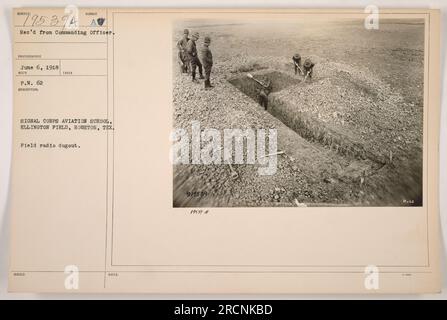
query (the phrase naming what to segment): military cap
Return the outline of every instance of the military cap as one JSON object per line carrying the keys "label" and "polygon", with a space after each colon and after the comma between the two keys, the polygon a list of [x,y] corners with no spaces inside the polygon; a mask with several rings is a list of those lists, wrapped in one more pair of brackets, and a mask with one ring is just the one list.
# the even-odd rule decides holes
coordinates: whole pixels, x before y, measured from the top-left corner
{"label": "military cap", "polygon": [[313,64],[312,63],[310,59],[306,59],[304,63],[304,66],[309,67]]}
{"label": "military cap", "polygon": [[184,34],[189,34],[189,30],[188,29],[184,29],[184,33],[183,31]]}
{"label": "military cap", "polygon": [[210,43],[211,42],[211,38],[208,36],[207,35],[204,39],[204,43]]}
{"label": "military cap", "polygon": [[296,53],[297,54],[294,54],[293,58],[297,60],[301,58],[300,54]]}

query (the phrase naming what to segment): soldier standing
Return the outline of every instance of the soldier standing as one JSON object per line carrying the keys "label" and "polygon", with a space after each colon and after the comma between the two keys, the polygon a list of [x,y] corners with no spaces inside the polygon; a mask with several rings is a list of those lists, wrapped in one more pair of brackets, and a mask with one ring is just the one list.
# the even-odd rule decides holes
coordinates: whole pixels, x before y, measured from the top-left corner
{"label": "soldier standing", "polygon": [[297,54],[293,55],[292,59],[294,63],[294,64],[295,76],[299,70],[299,72],[300,75],[304,73],[303,72],[301,62],[301,58],[300,54],[296,53]]}
{"label": "soldier standing", "polygon": [[187,44],[189,40],[189,31],[188,29],[184,29],[183,36],[177,43],[177,47],[179,51],[178,56],[180,64],[181,72],[184,73],[188,73],[189,71],[189,64],[188,57],[186,52]]}
{"label": "soldier standing", "polygon": [[196,67],[198,67],[200,76],[200,79],[204,79],[202,71],[202,65],[197,54],[196,42],[199,38],[199,34],[198,32],[194,32],[192,36],[188,41],[186,50],[188,57],[188,59],[190,62],[191,69],[192,79],[193,82],[196,82]]}
{"label": "soldier standing", "polygon": [[205,89],[209,89],[213,87],[210,82],[210,76],[213,63],[213,58],[211,50],[210,51],[209,47],[211,40],[208,36],[204,38],[204,42],[203,46],[201,50],[201,58],[203,66],[205,73],[205,84],[204,82]]}

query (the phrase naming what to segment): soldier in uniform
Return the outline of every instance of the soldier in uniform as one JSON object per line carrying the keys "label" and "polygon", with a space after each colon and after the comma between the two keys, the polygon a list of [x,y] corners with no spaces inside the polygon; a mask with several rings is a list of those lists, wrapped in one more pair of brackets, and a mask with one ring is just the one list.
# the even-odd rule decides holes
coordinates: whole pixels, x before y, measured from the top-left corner
{"label": "soldier in uniform", "polygon": [[205,84],[204,82],[205,89],[209,89],[213,87],[210,82],[210,76],[213,63],[213,59],[211,49],[210,51],[209,47],[211,40],[208,36],[204,38],[204,42],[203,46],[201,50],[201,58],[203,66],[205,73]]}
{"label": "soldier in uniform", "polygon": [[299,70],[299,74],[302,75],[303,73],[301,61],[301,57],[300,54],[296,53],[292,58],[294,64],[295,76]]}
{"label": "soldier in uniform", "polygon": [[268,104],[268,97],[272,90],[272,86],[271,82],[266,75],[262,79],[257,81],[260,85],[261,86],[259,92],[259,102],[262,107],[266,110],[267,110]]}
{"label": "soldier in uniform", "polygon": [[202,65],[197,54],[196,42],[199,38],[199,34],[198,32],[194,32],[192,36],[188,41],[186,50],[188,57],[189,62],[190,60],[191,71],[192,77],[192,81],[194,82],[198,81],[195,79],[196,75],[196,67],[198,67],[200,76],[200,79],[204,79],[202,71]]}
{"label": "soldier in uniform", "polygon": [[178,56],[180,64],[181,72],[184,73],[188,73],[189,71],[189,64],[188,57],[186,52],[187,44],[189,40],[189,31],[188,29],[184,29],[183,36],[177,43],[177,47],[179,51]]}
{"label": "soldier in uniform", "polygon": [[306,59],[303,65],[303,70],[306,78],[307,77],[312,78],[313,72],[313,67],[316,65],[310,59]]}

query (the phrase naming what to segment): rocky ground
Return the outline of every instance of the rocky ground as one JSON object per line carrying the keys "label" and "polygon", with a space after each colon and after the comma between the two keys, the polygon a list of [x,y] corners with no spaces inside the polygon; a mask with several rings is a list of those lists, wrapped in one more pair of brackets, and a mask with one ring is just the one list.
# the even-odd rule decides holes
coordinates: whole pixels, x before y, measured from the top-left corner
{"label": "rocky ground", "polygon": [[[215,63],[212,74],[213,90],[205,90],[202,83],[192,83],[187,75],[174,70],[173,83],[174,128],[191,128],[191,121],[199,121],[202,128],[246,128],[261,129],[274,128],[278,130],[278,149],[285,153],[278,156],[278,170],[274,176],[259,176],[256,165],[232,165],[239,178],[233,179],[229,165],[174,165],[174,205],[191,207],[210,206],[261,206],[396,205],[421,204],[422,153],[422,133],[423,25],[417,23],[403,24],[385,24],[381,30],[371,33],[350,22],[315,28],[311,26],[297,30],[288,25],[276,32],[262,25],[187,25],[192,29],[211,36]],[[230,80],[250,74],[267,73],[273,71],[279,71],[297,80],[293,85],[272,94],[274,98],[289,103],[288,115],[298,117],[304,114],[318,130],[326,130],[359,144],[368,155],[359,157],[341,152],[338,148],[288,125],[274,116],[272,110],[266,111],[255,101],[231,84]],[[313,79],[305,83],[293,74],[291,59],[296,50],[317,63]],[[178,25],[175,33],[176,37],[185,25]],[[175,51],[172,58],[177,64]]]}

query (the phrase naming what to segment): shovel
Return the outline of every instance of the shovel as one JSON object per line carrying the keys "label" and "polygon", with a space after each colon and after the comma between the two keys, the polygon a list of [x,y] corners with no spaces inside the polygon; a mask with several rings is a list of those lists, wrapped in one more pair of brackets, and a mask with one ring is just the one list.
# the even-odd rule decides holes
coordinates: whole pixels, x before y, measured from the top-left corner
{"label": "shovel", "polygon": [[305,76],[303,82],[305,82],[308,77],[308,76],[310,73],[310,71],[308,71]]}
{"label": "shovel", "polygon": [[261,86],[266,87],[267,87],[264,83],[260,81],[253,77],[255,76],[251,75],[253,74],[247,73],[247,77],[255,81],[261,85]]}
{"label": "shovel", "polygon": [[286,152],[282,151],[277,151],[279,152],[272,153],[265,155],[260,156],[260,158],[270,157],[271,156],[284,154]]}
{"label": "shovel", "polygon": [[304,73],[300,66],[295,62],[294,61],[295,66],[300,70],[301,74],[305,74]]}

